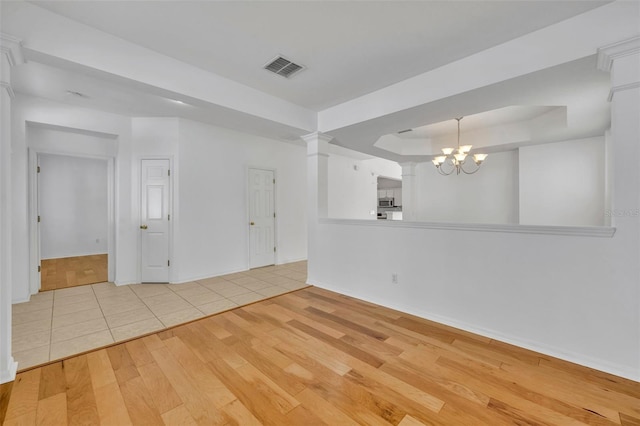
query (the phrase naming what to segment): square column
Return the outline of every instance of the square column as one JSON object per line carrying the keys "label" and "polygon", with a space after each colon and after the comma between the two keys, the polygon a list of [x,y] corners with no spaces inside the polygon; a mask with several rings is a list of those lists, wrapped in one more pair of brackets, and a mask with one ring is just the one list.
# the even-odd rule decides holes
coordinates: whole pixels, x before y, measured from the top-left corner
{"label": "square column", "polygon": [[308,245],[307,260],[308,258],[308,282],[314,282],[315,275],[315,262],[317,251],[318,219],[328,217],[328,161],[329,157],[328,152],[329,143],[333,138],[318,132],[315,132],[301,137],[307,143],[307,185]]}
{"label": "square column", "polygon": [[415,169],[417,163],[412,162],[399,163],[402,168],[402,205],[403,221],[416,221],[416,195],[417,190],[416,185],[417,183]]}
{"label": "square column", "polygon": [[11,354],[11,317],[12,284],[11,267],[12,238],[11,233],[11,103],[14,93],[11,84],[11,68],[23,62],[20,40],[0,32],[0,165],[0,383],[14,381],[17,368],[17,364]]}

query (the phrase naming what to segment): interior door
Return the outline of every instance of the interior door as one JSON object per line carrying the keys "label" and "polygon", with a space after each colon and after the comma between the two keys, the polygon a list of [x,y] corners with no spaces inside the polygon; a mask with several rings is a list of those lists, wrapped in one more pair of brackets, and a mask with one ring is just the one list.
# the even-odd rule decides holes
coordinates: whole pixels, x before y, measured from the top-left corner
{"label": "interior door", "polygon": [[250,253],[250,268],[255,268],[275,264],[275,185],[274,172],[270,170],[254,169],[249,169],[248,183],[249,199]]}
{"label": "interior door", "polygon": [[141,282],[169,282],[169,276],[169,190],[169,159],[153,160],[141,160],[141,216],[140,221],[141,243]]}

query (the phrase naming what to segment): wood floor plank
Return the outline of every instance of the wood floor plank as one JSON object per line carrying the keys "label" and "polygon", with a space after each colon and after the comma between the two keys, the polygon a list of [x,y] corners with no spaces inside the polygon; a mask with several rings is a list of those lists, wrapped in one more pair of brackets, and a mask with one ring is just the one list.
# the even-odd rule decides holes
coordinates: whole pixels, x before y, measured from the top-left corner
{"label": "wood floor plank", "polygon": [[14,382],[6,413],[5,420],[16,419],[25,416],[31,417],[32,412],[35,419],[39,396],[39,388],[41,372],[38,370],[32,370],[18,376]]}
{"label": "wood floor plank", "polygon": [[115,380],[107,384],[99,387],[94,390],[100,423],[102,425],[125,426],[133,424],[131,419],[119,385]]}
{"label": "wood floor plank", "polygon": [[62,361],[67,385],[66,397],[67,403],[67,416],[69,425],[99,424],[99,417],[86,355],[83,355]]}
{"label": "wood floor plank", "polygon": [[62,367],[62,362],[55,362],[41,368],[41,373],[39,393],[39,399],[45,399],[58,394],[66,392],[66,380],[63,368]]}
{"label": "wood floor plank", "polygon": [[[570,363],[322,289],[310,287],[77,357],[19,373],[14,383],[1,385],[0,418],[5,410],[4,425],[67,424],[115,425],[142,424],[188,425],[420,425],[553,425],[638,426],[640,422],[640,383]],[[285,266],[256,271],[268,280],[300,273]],[[228,277],[241,282],[250,282],[254,275],[242,273]]]}
{"label": "wood floor plank", "polygon": [[58,393],[38,401],[38,406],[37,410],[36,421],[39,426],[63,426],[67,425],[67,406],[66,395],[63,393]]}

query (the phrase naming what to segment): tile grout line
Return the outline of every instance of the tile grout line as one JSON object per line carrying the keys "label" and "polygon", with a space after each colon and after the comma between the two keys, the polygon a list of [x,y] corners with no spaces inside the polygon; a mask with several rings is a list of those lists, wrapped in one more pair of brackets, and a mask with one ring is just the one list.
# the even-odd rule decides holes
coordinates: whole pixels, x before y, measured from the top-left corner
{"label": "tile grout line", "polygon": [[106,316],[102,308],[102,306],[93,286],[95,284],[90,284],[91,288],[99,308],[102,315],[102,318],[107,326],[107,330],[108,329],[114,343],[115,343],[115,339],[112,332],[110,327],[106,319]]}

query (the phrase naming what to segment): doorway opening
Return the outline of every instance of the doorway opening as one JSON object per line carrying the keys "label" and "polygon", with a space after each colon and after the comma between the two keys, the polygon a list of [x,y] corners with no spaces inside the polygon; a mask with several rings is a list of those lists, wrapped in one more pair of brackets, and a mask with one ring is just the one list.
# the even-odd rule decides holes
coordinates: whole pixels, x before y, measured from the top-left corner
{"label": "doorway opening", "polygon": [[40,266],[40,291],[53,290],[108,281],[109,189],[109,163],[107,159],[80,157],[64,155],[38,153],[37,157],[36,184],[37,220]]}

